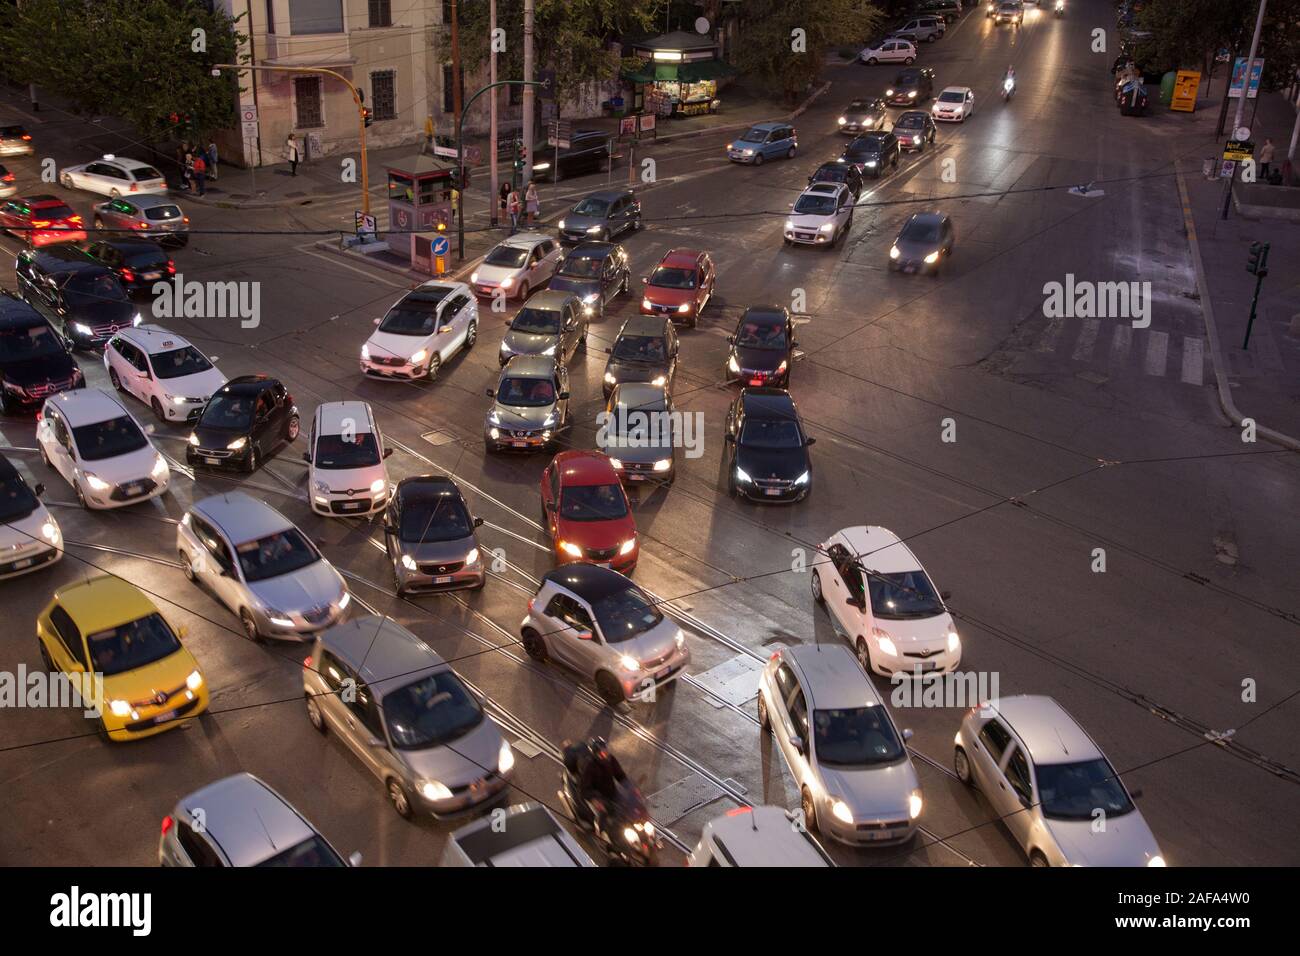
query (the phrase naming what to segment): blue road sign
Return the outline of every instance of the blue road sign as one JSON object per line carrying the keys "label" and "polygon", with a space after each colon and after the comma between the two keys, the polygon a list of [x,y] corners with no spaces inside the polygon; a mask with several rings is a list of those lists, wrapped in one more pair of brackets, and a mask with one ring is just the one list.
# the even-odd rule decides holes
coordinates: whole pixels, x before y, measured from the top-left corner
{"label": "blue road sign", "polygon": [[446,256],[449,251],[449,238],[444,236],[439,236],[434,239],[432,243],[432,247],[431,251],[434,256]]}

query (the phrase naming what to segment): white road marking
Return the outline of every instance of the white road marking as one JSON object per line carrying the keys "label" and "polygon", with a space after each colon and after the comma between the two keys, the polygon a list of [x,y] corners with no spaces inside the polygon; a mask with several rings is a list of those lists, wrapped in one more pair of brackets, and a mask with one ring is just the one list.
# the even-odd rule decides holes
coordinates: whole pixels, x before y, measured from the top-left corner
{"label": "white road marking", "polygon": [[1090,360],[1100,327],[1100,319],[1084,319],[1082,331],[1072,354],[1073,360],[1086,362]]}
{"label": "white road marking", "polygon": [[1032,349],[1037,352],[1044,353],[1054,352],[1055,348],[1055,341],[1063,331],[1065,319],[1059,316],[1051,319],[1048,325]]}
{"label": "white road marking", "polygon": [[298,247],[298,251],[330,263],[334,265],[357,273],[371,280],[400,288],[407,288],[412,284],[395,281],[387,277],[381,272],[364,270],[358,267],[342,261],[339,257],[329,256],[308,247]]}
{"label": "white road marking", "polygon": [[1181,379],[1184,383],[1200,386],[1203,384],[1204,364],[1203,342],[1201,338],[1188,336],[1183,339],[1183,349]]}
{"label": "white road marking", "polygon": [[1149,342],[1145,357],[1145,374],[1155,376],[1164,376],[1165,372],[1168,348],[1168,333],[1160,331],[1149,332]]}
{"label": "white road marking", "polygon": [[1129,354],[1132,344],[1132,325],[1121,323],[1116,326],[1112,338],[1110,350],[1110,364],[1124,364]]}

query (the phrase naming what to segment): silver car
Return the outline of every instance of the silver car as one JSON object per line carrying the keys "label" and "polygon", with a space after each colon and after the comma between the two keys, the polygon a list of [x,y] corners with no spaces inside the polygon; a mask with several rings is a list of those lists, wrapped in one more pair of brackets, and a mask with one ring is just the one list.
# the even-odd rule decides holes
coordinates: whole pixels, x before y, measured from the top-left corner
{"label": "silver car", "polygon": [[1055,700],[1047,696],[1022,695],[992,700],[967,712],[955,739],[954,768],[961,781],[980,790],[1034,866],[1166,866],[1153,834],[1132,801],[1141,791],[1130,792],[1092,738]]}
{"label": "silver car", "polygon": [[267,637],[302,640],[338,621],[351,601],[344,579],[304,533],[271,506],[244,493],[237,491],[200,500],[185,513],[177,527],[177,549],[186,578],[202,585],[239,617],[245,634],[254,641]]}
{"label": "silver car", "polygon": [[511,358],[522,355],[552,356],[560,363],[566,363],[579,347],[585,347],[589,323],[580,299],[571,292],[545,290],[533,294],[513,318],[499,349],[499,364],[504,366]]}
{"label": "silver car", "polygon": [[494,722],[487,717],[479,700],[442,658],[399,624],[386,617],[364,616],[327,630],[318,637],[303,672],[308,718],[319,732],[331,731],[384,785],[395,811],[405,819],[424,812],[439,817],[457,814],[504,795],[513,772],[514,754]]}
{"label": "silver car", "polygon": [[653,701],[655,690],[680,676],[691,659],[684,633],[631,580],[614,570],[584,563],[566,564],[545,574],[520,626],[524,650],[536,661],[556,660],[595,682],[598,692],[612,706],[632,698]]}
{"label": "silver car", "polygon": [[185,215],[180,206],[164,194],[139,194],[126,197],[118,197],[95,205],[93,209],[93,225],[98,230],[120,232],[122,236],[145,237],[164,244],[184,246],[188,243],[189,217]]}
{"label": "silver car", "polygon": [[842,645],[786,646],[773,655],[760,676],[757,716],[764,731],[772,735],[800,791],[801,808],[807,827],[846,844],[865,846],[903,843],[913,838],[923,803],[918,777],[904,742],[911,737],[911,730],[899,731],[876,689],[850,650]]}
{"label": "silver car", "polygon": [[593,867],[597,865],[574,838],[564,829],[551,811],[539,803],[529,802],[506,808],[500,817],[496,814],[476,820],[451,834],[440,865],[464,867]]}
{"label": "silver car", "polygon": [[442,591],[469,588],[477,590],[484,586],[486,573],[475,530],[483,524],[482,518],[472,517],[455,482],[444,476],[422,475],[403,479],[398,483],[385,516],[384,533],[386,550],[393,565],[395,584],[398,595],[403,596],[413,591]]}
{"label": "silver car", "polygon": [[347,861],[291,804],[258,777],[245,772],[223,778],[181,799],[162,823],[158,857],[161,866],[184,867],[339,867],[360,865],[361,855],[355,851]]}
{"label": "silver car", "polygon": [[608,400],[596,434],[596,446],[609,457],[615,470],[623,480],[632,482],[657,481],[672,482],[675,477],[675,448],[678,438],[673,405],[666,385],[657,386],[646,382],[627,382],[615,386]]}
{"label": "silver car", "polygon": [[571,419],[568,369],[552,356],[515,356],[502,371],[496,388],[486,390],[486,395],[495,400],[486,417],[484,428],[484,442],[488,451],[533,451],[547,449],[557,443],[559,431],[568,426]]}

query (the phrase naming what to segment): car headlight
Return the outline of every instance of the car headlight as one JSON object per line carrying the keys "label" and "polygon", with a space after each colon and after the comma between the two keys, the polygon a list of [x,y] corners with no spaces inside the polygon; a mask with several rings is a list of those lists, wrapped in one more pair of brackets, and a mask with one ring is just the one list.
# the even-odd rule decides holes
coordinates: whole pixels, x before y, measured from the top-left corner
{"label": "car headlight", "polygon": [[44,538],[52,544],[57,545],[60,539],[60,532],[58,527],[54,520],[50,519],[44,523],[41,528],[41,533]]}
{"label": "car headlight", "polygon": [[576,543],[561,540],[559,543],[560,550],[569,555],[578,558],[583,557],[583,551]]}
{"label": "car headlight", "polygon": [[938,261],[940,252],[936,251],[926,255],[924,259],[925,263],[932,264]]}
{"label": "car headlight", "polygon": [[889,254],[891,259],[898,259],[901,255],[900,251],[896,245],[891,246]]}
{"label": "car headlight", "polygon": [[313,483],[313,490],[318,493],[324,495],[328,495],[333,492],[327,483],[318,480]]}
{"label": "car headlight", "polygon": [[621,460],[614,458],[610,458],[610,463],[612,467],[616,470],[622,470],[624,466]]}
{"label": "car headlight", "polygon": [[842,116],[837,119],[838,125],[846,125],[847,121],[846,117]]}
{"label": "car headlight", "polygon": [[94,474],[87,472],[85,476],[88,485],[95,491],[107,491],[113,486],[109,483],[104,481]]}
{"label": "car headlight", "polygon": [[83,323],[73,323],[74,330],[84,335],[88,336],[93,334],[91,327]]}
{"label": "car headlight", "polygon": [[628,655],[621,655],[619,659],[619,663],[622,668],[630,672],[634,672],[641,669],[641,665],[639,661]]}
{"label": "car headlight", "polygon": [[640,838],[637,830],[632,827],[625,827],[623,831],[622,831],[625,841],[631,844],[638,844]]}
{"label": "car headlight", "polygon": [[479,274],[477,271],[473,271],[470,276],[471,283],[477,283],[479,279]]}
{"label": "car headlight", "polygon": [[443,784],[435,780],[422,780],[419,785],[420,793],[427,799],[431,801],[438,801],[450,799],[452,795],[450,789]]}
{"label": "car headlight", "polygon": [[656,460],[653,465],[653,470],[657,472],[665,472],[671,469],[672,463],[671,458]]}
{"label": "car headlight", "polygon": [[111,700],[109,703],[110,710],[113,715],[121,717],[127,716],[131,711],[130,704],[124,700]]}
{"label": "car headlight", "polygon": [[203,677],[200,671],[195,669],[186,677],[186,685],[189,690],[196,692],[203,683]]}
{"label": "car headlight", "polygon": [[566,224],[564,218],[558,221],[557,225],[560,230],[564,229]]}
{"label": "car headlight", "polygon": [[286,613],[268,606],[263,608],[271,624],[283,627],[293,627],[293,620]]}
{"label": "car headlight", "polygon": [[678,313],[684,314],[689,312],[692,307],[691,303],[687,302],[679,305],[677,309]]}
{"label": "car headlight", "polygon": [[170,396],[166,396],[173,404],[180,405],[185,405],[188,401],[188,397],[184,396]]}
{"label": "car headlight", "polygon": [[910,98],[914,98],[918,95],[916,91],[910,91],[906,94]]}
{"label": "car headlight", "polygon": [[891,637],[878,628],[873,628],[873,635],[876,639],[879,648],[882,653],[889,656],[898,656],[897,648]]}
{"label": "car headlight", "polygon": [[629,554],[636,546],[636,538],[632,537],[625,541],[621,547],[619,552],[620,556]]}
{"label": "car headlight", "polygon": [[474,565],[478,563],[480,556],[479,548],[475,547],[467,554],[464,563],[467,565]]}
{"label": "car headlight", "polygon": [[649,310],[653,308],[653,303],[647,297],[643,297],[642,308]]}
{"label": "car headlight", "polygon": [[373,494],[378,494],[386,490],[387,486],[387,481],[383,478],[378,478],[373,481],[370,486],[370,492]]}
{"label": "car headlight", "polygon": [[242,449],[247,443],[247,437],[239,437],[227,445],[228,450],[236,451]]}
{"label": "car headlight", "polygon": [[914,145],[919,145],[922,141],[922,137],[919,135],[913,135],[913,141]]}
{"label": "car headlight", "polygon": [[832,232],[836,225],[832,222],[823,224],[820,228],[820,232]]}
{"label": "car headlight", "polygon": [[498,429],[494,427],[489,429],[489,434],[492,439],[496,440],[500,438],[500,433]]}
{"label": "car headlight", "polygon": [[599,293],[593,292],[583,297],[582,302],[586,305],[593,305],[599,298]]}
{"label": "car headlight", "polygon": [[199,446],[200,442],[197,436],[197,434],[192,432],[189,437],[188,441],[191,446]]}
{"label": "car headlight", "polygon": [[504,277],[500,283],[500,287],[504,289],[508,289],[512,286],[514,281],[513,277]]}
{"label": "car headlight", "polygon": [[947,638],[947,648],[949,652],[955,652],[959,650],[960,646],[960,639],[958,633],[955,631],[949,631]]}
{"label": "car headlight", "polygon": [[740,369],[736,355],[729,356],[728,365],[729,370],[734,373],[739,373]]}
{"label": "car headlight", "polygon": [[418,364],[424,361],[428,354],[426,349],[420,349],[411,355],[409,359],[410,364]]}
{"label": "car headlight", "polygon": [[810,477],[810,472],[807,470],[795,479],[794,484],[797,486],[807,485]]}
{"label": "car headlight", "polygon": [[873,168],[877,166],[877,161],[871,160],[873,161],[866,161],[865,166],[869,168]]}
{"label": "car headlight", "polygon": [[488,418],[488,422],[492,424],[500,424],[500,414],[498,410],[494,408],[493,410],[489,412]]}
{"label": "car headlight", "polygon": [[544,429],[550,428],[555,425],[558,417],[557,412],[553,409],[547,416],[542,425]]}
{"label": "car headlight", "polygon": [[793,229],[794,225],[793,220],[787,219],[785,222],[784,228],[788,231]]}
{"label": "car headlight", "polygon": [[508,353],[512,351],[511,346],[507,342],[503,341],[500,346],[500,351]]}
{"label": "car headlight", "polygon": [[140,326],[143,322],[142,314],[138,312],[134,315],[132,324],[136,327]]}
{"label": "car headlight", "polygon": [[401,563],[403,567],[410,571],[416,571],[418,567],[414,559],[409,555],[402,555],[401,559]]}
{"label": "car headlight", "polygon": [[612,385],[617,383],[617,380],[613,373],[607,371],[604,375],[603,379],[606,384]]}
{"label": "car headlight", "polygon": [[160,479],[169,473],[169,469],[166,461],[163,456],[159,454],[151,471],[151,476],[155,479]]}
{"label": "car headlight", "polygon": [[788,366],[788,361],[783,359],[776,370],[776,374],[783,374],[787,370]]}
{"label": "car headlight", "polygon": [[737,465],[735,475],[736,480],[743,483],[748,483],[752,482],[752,478],[741,468]]}
{"label": "car headlight", "polygon": [[847,804],[842,800],[837,798],[833,800],[831,808],[834,817],[844,823],[851,825],[854,821],[852,813]]}
{"label": "car headlight", "polygon": [[886,96],[891,96],[895,93],[893,89],[888,89],[884,92]]}
{"label": "car headlight", "polygon": [[1168,865],[1161,855],[1154,855],[1147,863],[1147,867],[1165,867]]}
{"label": "car headlight", "polygon": [[599,225],[588,227],[586,231],[589,234],[595,234],[600,232],[603,227]]}
{"label": "car headlight", "polygon": [[515,762],[512,749],[508,742],[503,741],[499,753],[498,768],[498,772],[503,775],[508,773],[513,769]]}
{"label": "car headlight", "polygon": [[363,344],[360,353],[362,360],[369,360],[371,356],[370,351],[367,344]]}
{"label": "car headlight", "polygon": [[914,820],[921,814],[923,807],[923,801],[920,789],[914,791],[909,795],[908,806],[910,819]]}
{"label": "car headlight", "polygon": [[338,602],[338,607],[340,611],[346,609],[350,602],[350,594],[345,591]]}
{"label": "car headlight", "polygon": [[677,649],[683,649],[686,644],[684,632],[679,629],[674,638]]}
{"label": "car headlight", "polygon": [[546,356],[551,356],[555,354],[557,346],[553,345],[539,354]]}
{"label": "car headlight", "polygon": [[655,386],[662,386],[666,384],[667,378],[665,375],[659,375],[652,380],[651,384]]}
{"label": "car headlight", "polygon": [[743,155],[750,156],[748,155],[753,155],[754,151],[747,148],[742,150]]}

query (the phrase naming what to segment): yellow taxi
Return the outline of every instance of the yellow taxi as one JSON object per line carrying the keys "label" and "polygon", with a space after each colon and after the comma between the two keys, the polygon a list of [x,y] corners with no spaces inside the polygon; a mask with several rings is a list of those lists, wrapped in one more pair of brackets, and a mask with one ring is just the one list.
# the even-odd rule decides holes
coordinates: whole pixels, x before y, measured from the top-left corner
{"label": "yellow taxi", "polygon": [[110,740],[120,741],[149,736],[171,728],[203,712],[209,704],[208,688],[196,661],[150,599],[136,587],[119,578],[103,575],[59,589],[37,620],[37,635],[43,661],[50,670],[65,673],[89,689],[90,702],[99,709],[101,729]]}

